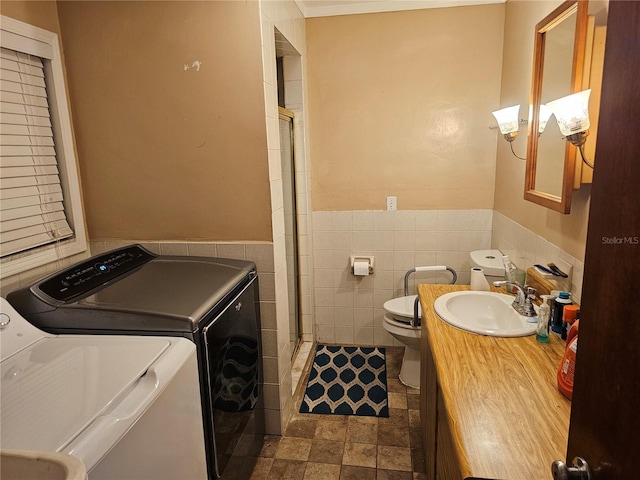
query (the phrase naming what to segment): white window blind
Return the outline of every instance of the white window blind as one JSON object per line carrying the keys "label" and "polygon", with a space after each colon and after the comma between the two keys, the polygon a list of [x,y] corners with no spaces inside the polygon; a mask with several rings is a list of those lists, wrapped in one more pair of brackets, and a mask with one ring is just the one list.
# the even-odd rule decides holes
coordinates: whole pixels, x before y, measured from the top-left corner
{"label": "white window blind", "polygon": [[45,80],[45,73],[42,58],[5,48],[0,48],[0,257],[70,237],[74,234],[65,215],[61,183],[58,167]]}

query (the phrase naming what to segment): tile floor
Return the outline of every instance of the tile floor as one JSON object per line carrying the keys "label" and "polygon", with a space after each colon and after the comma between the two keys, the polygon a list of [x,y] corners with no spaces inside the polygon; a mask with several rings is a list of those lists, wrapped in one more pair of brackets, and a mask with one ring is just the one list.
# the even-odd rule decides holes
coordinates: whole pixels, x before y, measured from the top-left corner
{"label": "tile floor", "polygon": [[[404,347],[387,347],[388,396],[390,409],[389,418],[307,414],[298,413],[311,362],[307,365],[296,393],[295,412],[283,436],[267,436],[252,457],[232,457],[225,471],[224,480],[425,480],[424,453],[419,425],[419,391],[405,386],[397,379]],[[242,441],[237,448],[241,448]]]}

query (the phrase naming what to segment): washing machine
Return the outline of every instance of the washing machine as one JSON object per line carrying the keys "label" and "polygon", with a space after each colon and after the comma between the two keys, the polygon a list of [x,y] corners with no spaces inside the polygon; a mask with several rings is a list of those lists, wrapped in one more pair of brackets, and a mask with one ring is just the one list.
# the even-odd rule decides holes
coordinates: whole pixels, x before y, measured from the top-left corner
{"label": "washing machine", "polygon": [[156,255],[139,245],[129,245],[88,259],[47,277],[30,286],[10,293],[6,298],[20,314],[38,328],[53,334],[147,335],[184,337],[196,345],[209,479],[221,476],[231,456],[239,452],[235,448],[242,438],[243,444],[260,443],[264,432],[264,415],[261,391],[262,379],[258,278],[254,262],[220,258]]}
{"label": "washing machine", "polygon": [[0,443],[3,449],[66,453],[80,459],[87,469],[89,480],[145,479],[149,480],[206,479],[207,473],[195,345],[186,339],[174,337],[104,337],[81,335],[50,335],[36,328],[20,316],[4,298],[0,298],[1,393],[0,412]]}

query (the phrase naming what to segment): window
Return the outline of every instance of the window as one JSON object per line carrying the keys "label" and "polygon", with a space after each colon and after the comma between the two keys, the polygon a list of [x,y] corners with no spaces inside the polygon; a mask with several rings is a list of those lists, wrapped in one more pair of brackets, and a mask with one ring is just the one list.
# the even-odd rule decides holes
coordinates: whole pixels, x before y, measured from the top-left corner
{"label": "window", "polygon": [[75,154],[57,34],[2,16],[0,31],[0,181],[0,250],[1,264],[0,277],[6,277],[86,250],[87,246]]}

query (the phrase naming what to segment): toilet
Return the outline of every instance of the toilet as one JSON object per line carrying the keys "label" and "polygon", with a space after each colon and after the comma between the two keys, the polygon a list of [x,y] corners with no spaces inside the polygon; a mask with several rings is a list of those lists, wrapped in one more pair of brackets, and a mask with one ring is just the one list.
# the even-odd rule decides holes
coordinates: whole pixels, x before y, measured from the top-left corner
{"label": "toilet", "polygon": [[494,281],[502,281],[505,279],[504,274],[504,265],[502,259],[503,254],[500,250],[494,249],[487,250],[478,250],[470,252],[470,258],[472,267],[482,268],[485,277],[491,286]]}
{"label": "toilet", "polygon": [[457,274],[453,268],[443,265],[436,266],[417,266],[407,271],[404,277],[404,290],[405,296],[394,298],[385,302],[383,306],[385,313],[383,320],[383,328],[398,341],[405,345],[405,350],[399,378],[402,383],[408,387],[420,389],[420,341],[421,333],[420,320],[422,316],[421,308],[417,295],[408,295],[409,285],[409,276],[417,272],[443,272],[448,271],[451,276],[451,285],[457,281]]}
{"label": "toilet", "polygon": [[[405,351],[399,376],[400,381],[406,386],[418,389],[420,388],[420,340],[421,334],[419,322],[416,327],[411,325],[414,315],[415,303],[418,297],[416,294],[392,299],[384,303],[384,307],[385,313],[383,321],[383,328],[397,340],[405,345]],[[418,301],[418,318],[421,318],[421,308]]]}

